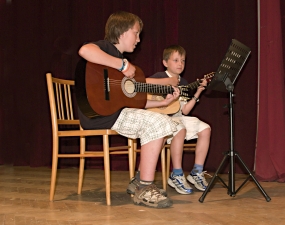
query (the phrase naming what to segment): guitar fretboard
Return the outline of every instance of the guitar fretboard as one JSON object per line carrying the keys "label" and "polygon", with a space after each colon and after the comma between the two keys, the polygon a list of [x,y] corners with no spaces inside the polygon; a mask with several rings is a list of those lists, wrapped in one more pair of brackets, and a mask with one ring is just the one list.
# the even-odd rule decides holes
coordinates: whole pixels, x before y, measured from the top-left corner
{"label": "guitar fretboard", "polygon": [[198,81],[194,81],[196,82],[193,82],[187,85],[187,86],[193,90],[199,87],[200,86],[200,82]]}
{"label": "guitar fretboard", "polygon": [[134,83],[135,87],[135,92],[141,92],[155,94],[172,94],[174,90],[171,86],[160,85],[154,84],[150,84],[144,83],[136,82]]}

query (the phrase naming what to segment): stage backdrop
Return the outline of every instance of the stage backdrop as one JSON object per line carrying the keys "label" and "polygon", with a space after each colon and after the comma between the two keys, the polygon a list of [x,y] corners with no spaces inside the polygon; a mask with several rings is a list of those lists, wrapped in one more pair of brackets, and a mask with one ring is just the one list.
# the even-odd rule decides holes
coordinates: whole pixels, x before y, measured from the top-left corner
{"label": "stage backdrop", "polygon": [[284,33],[285,29],[285,5],[284,1],[274,0],[276,1],[266,1],[262,0],[260,3],[260,75],[259,102],[258,125],[256,159],[256,174],[258,179],[264,181],[274,181],[285,182],[285,153],[284,149],[285,143],[285,116],[284,112],[285,108],[284,71],[284,44],[285,38]]}
{"label": "stage backdrop", "polygon": [[[235,148],[250,169],[254,169],[254,162],[256,143],[257,115],[257,61],[258,57],[257,38],[257,2],[253,0],[242,1],[238,0],[212,0],[191,1],[185,0],[142,0],[138,1],[126,0],[68,1],[70,0],[30,1],[10,1],[0,0],[1,4],[0,15],[1,36],[0,43],[0,93],[1,97],[0,126],[1,139],[0,144],[0,163],[5,164],[37,166],[50,166],[52,145],[50,116],[45,76],[45,72],[52,72],[55,77],[73,79],[75,66],[79,58],[77,52],[83,42],[103,39],[105,22],[110,14],[118,10],[125,10],[139,15],[145,24],[141,37],[141,42],[137,47],[134,53],[125,55],[131,62],[142,68],[147,77],[164,69],[161,62],[163,48],[171,44],[180,44],[187,50],[186,68],[183,76],[190,82],[194,81],[209,72],[216,71],[228,48],[232,39],[236,39],[251,48],[250,56],[234,85],[235,96],[234,100]],[[212,134],[211,143],[205,169],[211,172],[215,171],[223,158],[223,152],[228,151],[230,146],[229,139],[228,94],[224,92],[206,90],[191,114],[210,124],[212,128]],[[79,140],[63,139],[61,143],[61,151],[77,151]],[[128,169],[126,157],[112,157],[112,169],[123,170]],[[193,164],[194,158],[193,154],[185,154],[183,165],[185,171],[190,170]],[[99,159],[87,159],[87,168],[102,168],[103,161]],[[101,144],[101,140],[94,138],[88,138],[88,149],[98,148]],[[59,165],[63,167],[68,166],[77,166],[78,162],[73,159],[61,159]],[[112,138],[112,144],[125,142],[125,138]],[[237,172],[244,172],[237,164]]]}

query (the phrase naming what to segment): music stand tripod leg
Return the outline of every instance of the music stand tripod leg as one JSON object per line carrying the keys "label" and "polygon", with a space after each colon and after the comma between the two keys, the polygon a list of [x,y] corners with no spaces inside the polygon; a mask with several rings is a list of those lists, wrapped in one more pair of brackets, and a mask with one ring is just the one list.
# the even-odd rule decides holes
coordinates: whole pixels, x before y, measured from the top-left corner
{"label": "music stand tripod leg", "polygon": [[[256,185],[264,196],[267,202],[269,202],[271,199],[267,194],[260,184],[259,183],[255,177],[252,172],[246,165],[241,158],[238,153],[235,153],[236,156],[243,166],[247,171],[249,175],[249,177],[251,177],[252,178]],[[239,191],[241,187],[245,184],[248,179],[238,188],[237,192]]]}
{"label": "music stand tripod leg", "polygon": [[[228,151],[214,175],[205,191],[202,195],[199,200],[202,203],[209,190],[213,183],[216,177],[220,179],[220,180],[227,188],[228,189],[227,194],[233,197],[236,195],[236,194],[246,182],[248,179],[243,182],[241,186],[235,192],[235,157],[237,157],[254,181],[257,186],[264,196],[268,203],[271,199],[266,193],[259,183],[238,154],[234,149],[234,137],[233,132],[234,128],[233,121],[233,97],[234,95],[231,88],[229,92],[229,105],[230,127],[230,151]],[[225,183],[218,175],[219,172],[228,157],[230,157],[229,170],[229,176],[228,185],[225,184]]]}
{"label": "music stand tripod leg", "polygon": [[203,193],[201,197],[199,198],[199,202],[203,203],[204,199],[205,198],[213,183],[216,178],[219,178],[222,182],[222,184],[223,182],[225,186],[226,185],[220,178],[218,175],[225,162],[229,155],[230,154],[226,153],[223,159],[215,173],[211,179],[206,189]]}

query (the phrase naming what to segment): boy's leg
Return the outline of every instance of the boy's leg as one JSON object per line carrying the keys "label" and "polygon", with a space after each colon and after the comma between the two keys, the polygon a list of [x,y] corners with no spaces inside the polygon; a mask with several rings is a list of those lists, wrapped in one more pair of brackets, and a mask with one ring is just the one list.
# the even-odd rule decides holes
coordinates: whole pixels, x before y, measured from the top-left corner
{"label": "boy's leg", "polygon": [[140,163],[140,179],[146,181],[152,181],[154,180],[155,172],[159,156],[163,145],[164,139],[165,138],[160,138],[147,143],[141,146]]}
{"label": "boy's leg", "polygon": [[[138,170],[135,175],[130,181],[127,188],[126,192],[129,194],[130,194],[134,195],[135,191],[135,189],[138,185],[139,187],[140,182],[139,184],[140,178],[140,168],[138,168]],[[166,190],[162,189],[159,189],[161,194],[164,196],[167,196],[167,194]]]}
{"label": "boy's leg", "polygon": [[171,142],[170,150],[171,152],[171,157],[172,165],[174,169],[182,169],[182,162],[183,152],[183,148],[186,132],[186,130],[184,129],[182,129],[174,136]]}
{"label": "boy's leg", "polygon": [[208,153],[208,151],[210,143],[211,129],[209,128],[207,128],[197,134],[198,136],[195,153],[195,164],[202,165],[204,165],[205,160]]}
{"label": "boy's leg", "polygon": [[172,201],[166,197],[161,194],[159,189],[153,184],[155,173],[155,171],[159,155],[161,151],[164,142],[164,138],[160,138],[152,141],[144,145],[143,144],[141,148],[140,167],[140,180],[138,185],[135,190],[134,201],[135,204],[142,205],[150,207],[159,208],[164,208],[172,206]]}
{"label": "boy's leg", "polygon": [[157,161],[158,161],[158,157],[161,151],[164,138],[174,134],[178,129],[178,123],[172,120],[169,116],[158,113],[156,113],[142,109],[124,108],[121,112],[117,120],[111,129],[115,130],[122,135],[131,138],[140,138],[142,149],[141,147],[140,166],[140,179],[139,186],[136,187],[134,197],[134,203],[151,207],[161,208],[168,207],[173,203],[168,199],[161,195],[158,189],[153,183]]}
{"label": "boy's leg", "polygon": [[173,169],[172,173],[168,179],[168,183],[171,187],[175,188],[176,191],[181,194],[191,194],[193,191],[191,187],[189,185],[186,180],[183,172],[182,165],[183,148],[186,131],[187,130],[183,129],[176,134],[172,140],[170,148],[172,161]]}
{"label": "boy's leg", "polygon": [[195,156],[195,165],[194,165],[192,170],[188,176],[187,175],[187,180],[191,183],[199,190],[203,191],[207,188],[208,184],[205,179],[203,169],[205,160],[208,153],[209,146],[210,142],[211,130],[210,128],[206,128],[197,134],[198,136],[196,147]]}

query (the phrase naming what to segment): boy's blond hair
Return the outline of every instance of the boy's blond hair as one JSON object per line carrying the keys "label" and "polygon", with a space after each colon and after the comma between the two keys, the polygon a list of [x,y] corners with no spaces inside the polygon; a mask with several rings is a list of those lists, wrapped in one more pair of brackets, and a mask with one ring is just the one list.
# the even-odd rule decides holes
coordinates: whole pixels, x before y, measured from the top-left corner
{"label": "boy's blond hair", "polygon": [[163,60],[168,61],[168,60],[170,57],[172,53],[177,52],[182,56],[186,56],[186,52],[184,48],[182,46],[178,45],[171,45],[164,49],[163,54]]}
{"label": "boy's blond hair", "polygon": [[118,40],[121,34],[122,34],[127,31],[134,26],[135,23],[138,22],[140,26],[140,33],[143,27],[143,23],[141,19],[138,16],[131,13],[122,11],[118,11],[118,12],[111,14],[106,23],[105,30],[105,37],[104,39],[109,41],[113,44],[118,44]]}

